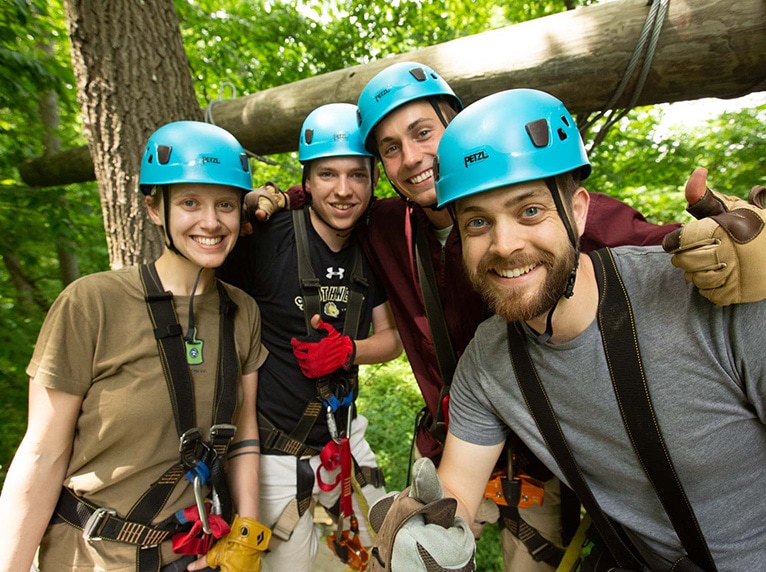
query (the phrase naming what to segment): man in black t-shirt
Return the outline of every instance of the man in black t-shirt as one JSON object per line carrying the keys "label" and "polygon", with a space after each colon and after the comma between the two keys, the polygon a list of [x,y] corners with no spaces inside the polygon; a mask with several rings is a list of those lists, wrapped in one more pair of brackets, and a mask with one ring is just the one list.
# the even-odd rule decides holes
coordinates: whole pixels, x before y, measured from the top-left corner
{"label": "man in black t-shirt", "polygon": [[359,469],[348,463],[364,494],[363,505],[374,501],[385,493],[373,453],[364,438],[367,421],[353,410],[358,364],[385,362],[399,355],[402,346],[384,292],[364,258],[354,236],[354,226],[367,209],[378,177],[374,158],[366,151],[358,134],[355,105],[335,104],[319,107],[306,118],[301,133],[299,157],[304,166],[303,186],[312,194],[312,204],[303,210],[277,213],[267,225],[256,225],[252,235],[242,236],[220,273],[223,279],[244,289],[258,301],[262,313],[263,343],[271,353],[260,371],[257,407],[262,451],[260,480],[261,521],[273,527],[275,537],[286,541],[274,543],[263,561],[263,572],[283,570],[310,570],[318,546],[308,503],[312,497],[331,510],[338,500],[341,518],[334,540],[340,544],[345,519],[357,514],[360,532],[357,542],[368,546],[372,543],[366,531],[366,514],[349,495],[349,470],[341,471],[348,450]]}

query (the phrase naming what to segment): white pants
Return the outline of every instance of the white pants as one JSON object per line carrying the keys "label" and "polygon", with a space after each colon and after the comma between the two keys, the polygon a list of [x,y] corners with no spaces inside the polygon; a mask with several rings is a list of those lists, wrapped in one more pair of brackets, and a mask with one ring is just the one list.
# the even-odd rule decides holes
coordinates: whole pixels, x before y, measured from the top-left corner
{"label": "white pants", "polygon": [[[284,509],[297,495],[296,456],[262,455],[260,465],[260,510],[261,522],[270,526],[274,525]],[[317,553],[320,533],[314,525],[312,510],[307,510],[300,519],[288,541],[272,542],[274,546],[262,557],[262,572],[310,572],[313,561]],[[369,421],[359,414],[352,424],[350,443],[351,454],[361,467],[377,467],[375,456],[364,436]],[[369,547],[372,543],[367,524],[367,514],[360,507],[356,494],[352,493],[353,509],[359,523],[359,534],[363,545]],[[324,492],[318,486],[315,479],[312,495],[313,500],[326,507],[332,507],[340,496],[341,485],[336,486],[332,491]],[[362,490],[368,506],[386,494],[384,487],[376,488],[367,484]],[[333,472],[321,472],[323,482],[332,483],[340,469]],[[320,464],[319,454],[310,459],[310,465],[315,474]]]}

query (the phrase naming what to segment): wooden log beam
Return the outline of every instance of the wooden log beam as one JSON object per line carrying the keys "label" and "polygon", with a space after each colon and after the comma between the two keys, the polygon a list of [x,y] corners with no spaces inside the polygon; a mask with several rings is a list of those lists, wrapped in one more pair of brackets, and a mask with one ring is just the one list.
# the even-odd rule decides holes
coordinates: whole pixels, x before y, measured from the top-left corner
{"label": "wooden log beam", "polygon": [[[287,84],[242,97],[215,103],[211,111],[214,122],[232,132],[247,149],[262,155],[296,150],[300,123],[313,108],[328,102],[355,102],[362,88],[376,73],[395,62],[411,60],[427,64],[442,74],[466,105],[489,94],[514,87],[531,87],[548,91],[563,100],[573,113],[598,111],[606,105],[622,81],[650,10],[648,0],[614,0],[510,26]],[[635,105],[644,105],[709,97],[734,98],[766,89],[766,2],[762,0],[671,0],[645,84]],[[28,160],[20,169],[23,181],[33,186],[50,186],[92,180],[92,165],[82,163],[82,151],[68,150],[53,158]],[[638,69],[621,97],[615,102],[616,109],[626,107],[634,94]]]}

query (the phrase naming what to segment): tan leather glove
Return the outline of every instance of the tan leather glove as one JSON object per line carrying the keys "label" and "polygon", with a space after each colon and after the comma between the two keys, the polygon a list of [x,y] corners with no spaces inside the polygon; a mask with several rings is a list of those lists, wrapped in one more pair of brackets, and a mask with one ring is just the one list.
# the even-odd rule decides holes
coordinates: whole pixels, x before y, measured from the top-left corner
{"label": "tan leather glove", "polygon": [[271,535],[271,530],[253,519],[236,516],[231,526],[231,532],[219,540],[210,550],[206,556],[207,565],[212,568],[220,567],[220,572],[261,572],[261,553],[267,549]]}
{"label": "tan leather glove", "polygon": [[278,186],[271,182],[266,182],[263,186],[255,188],[253,191],[247,193],[244,200],[244,206],[246,210],[255,212],[257,220],[266,221],[276,212],[289,208],[289,197],[278,188]]}
{"label": "tan leather glove", "polygon": [[703,197],[686,209],[697,219],[666,235],[663,241],[663,248],[673,255],[671,264],[684,270],[686,279],[696,285],[703,296],[720,306],[766,299],[766,235],[763,231],[766,214],[764,207],[765,187],[754,186],[747,201],[707,189]]}
{"label": "tan leather glove", "polygon": [[400,493],[391,493],[377,501],[369,510],[370,527],[378,533],[369,561],[369,572],[427,572],[437,570],[452,570],[458,572],[472,572],[476,570],[474,557],[475,543],[473,534],[464,520],[456,515],[457,501],[451,498],[445,498],[441,484],[432,461],[427,458],[421,458],[413,465],[413,485]]}

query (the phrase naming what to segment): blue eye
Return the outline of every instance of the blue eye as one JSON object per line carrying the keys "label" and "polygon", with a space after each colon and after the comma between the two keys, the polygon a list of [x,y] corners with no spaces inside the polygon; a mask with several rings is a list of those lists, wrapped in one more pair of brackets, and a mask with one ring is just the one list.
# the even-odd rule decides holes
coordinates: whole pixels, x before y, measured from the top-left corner
{"label": "blue eye", "polygon": [[539,214],[540,212],[540,208],[535,206],[533,207],[529,207],[524,210],[523,213],[525,217],[533,217]]}

